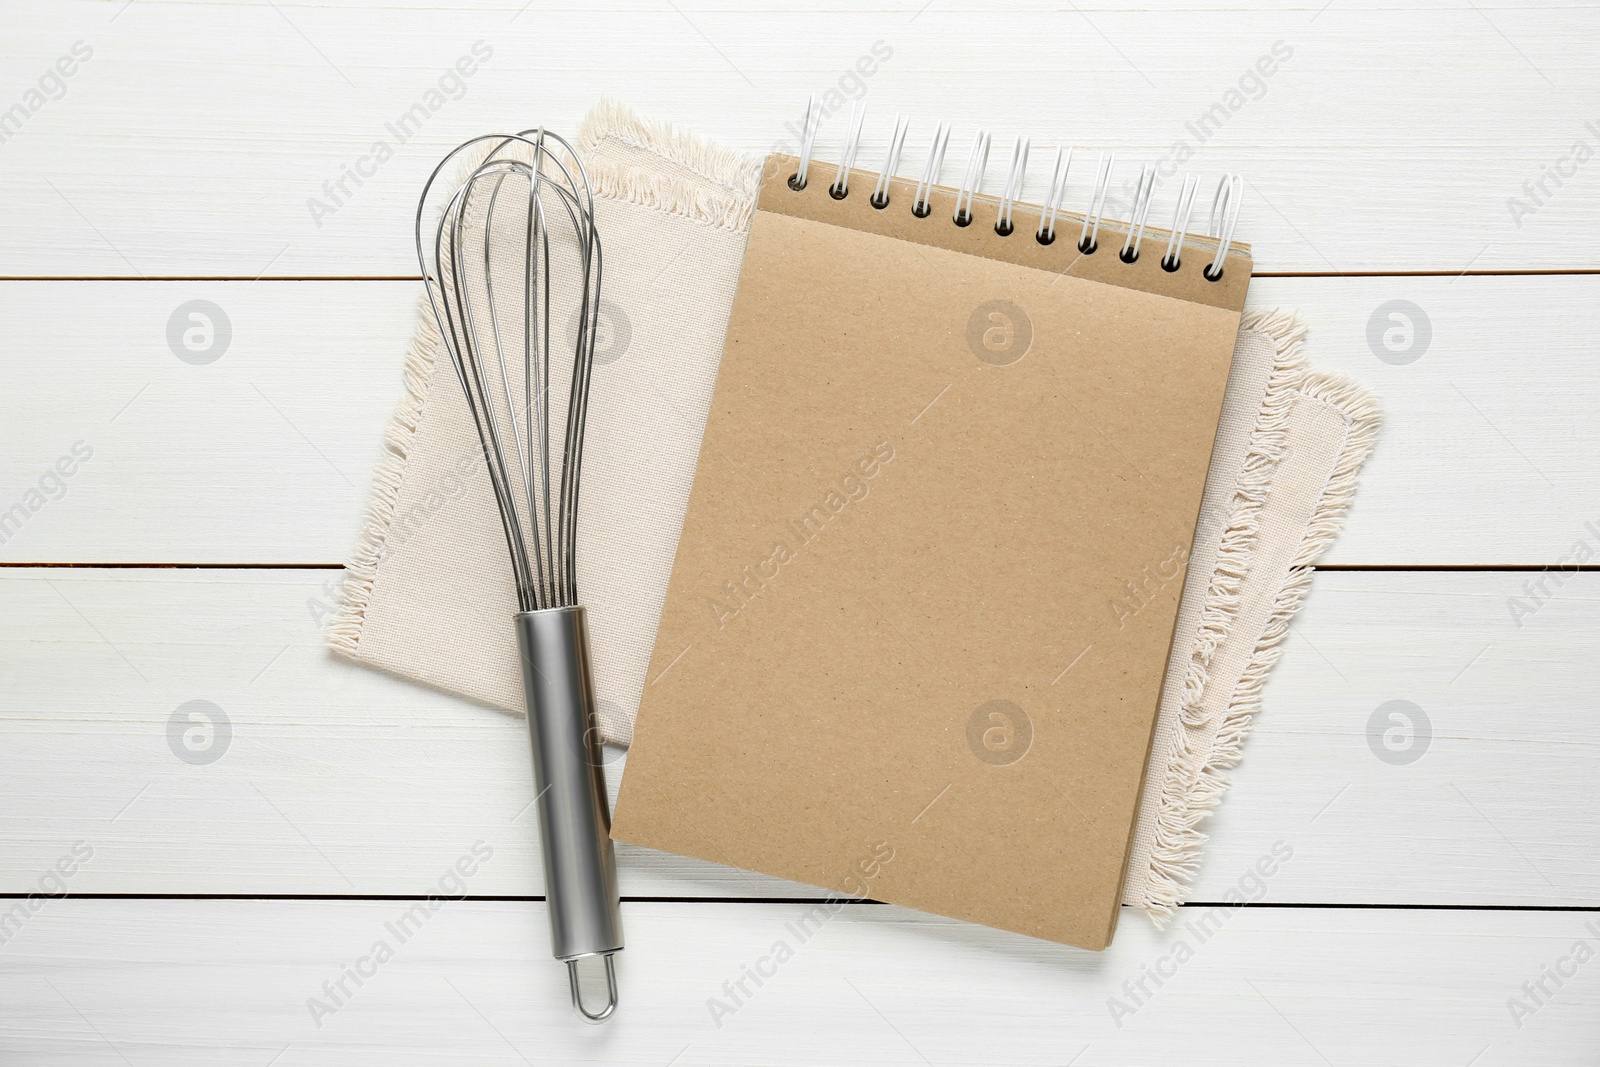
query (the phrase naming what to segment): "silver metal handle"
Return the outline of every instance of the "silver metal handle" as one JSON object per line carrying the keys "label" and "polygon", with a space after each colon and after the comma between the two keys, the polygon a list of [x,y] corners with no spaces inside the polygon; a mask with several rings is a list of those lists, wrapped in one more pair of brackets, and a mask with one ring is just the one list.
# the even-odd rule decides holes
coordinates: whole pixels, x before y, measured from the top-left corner
{"label": "silver metal handle", "polygon": [[[517,613],[515,618],[523,672],[553,955],[568,965],[574,1006],[584,1018],[597,1023],[613,1014],[618,999],[611,955],[623,948],[619,895],[607,797],[595,723],[595,701],[584,607],[572,606]],[[593,957],[604,958],[609,1000],[602,1012],[590,1013],[578,994],[577,961]]]}

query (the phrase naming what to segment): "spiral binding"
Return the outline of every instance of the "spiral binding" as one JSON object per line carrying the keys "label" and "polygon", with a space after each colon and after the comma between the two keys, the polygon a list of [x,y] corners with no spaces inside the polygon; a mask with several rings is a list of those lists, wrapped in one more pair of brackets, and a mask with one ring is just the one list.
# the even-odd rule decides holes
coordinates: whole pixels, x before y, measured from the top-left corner
{"label": "spiral binding", "polygon": [[[1201,274],[1209,282],[1219,281],[1233,243],[1242,205],[1243,177],[1237,174],[1224,174],[1218,183],[1203,236],[1216,240],[1216,252]],[[957,193],[952,224],[964,227],[972,224],[974,199],[981,193],[992,142],[991,132],[979,128],[973,139]],[[1069,146],[1056,147],[1047,192],[1040,206],[1035,238],[1043,246],[1055,242],[1057,220],[1064,204],[1074,150]],[[1102,151],[1077,242],[1078,251],[1085,255],[1095,253],[1116,163],[1115,152]],[[1141,168],[1118,259],[1131,264],[1138,260],[1154,198],[1157,171],[1146,163]],[[1014,140],[999,201],[995,230],[1002,238],[1015,232],[1015,215],[1027,170],[1031,141],[1019,136]],[[1179,269],[1201,180],[1186,171],[1174,210],[1168,239],[1159,261],[1162,269],[1170,273]],[[912,213],[921,219],[931,214],[930,193],[939,182],[951,133],[951,124],[942,121],[935,129],[911,205]],[[891,181],[901,161],[910,120],[896,113],[882,168],[869,199],[878,210],[890,207]],[[849,182],[859,152],[866,108],[860,99],[852,104],[845,144],[829,194],[837,200],[849,195]],[[807,102],[796,172],[787,182],[796,192],[805,189],[822,112],[813,96]]]}
{"label": "spiral binding", "polygon": [[897,114],[895,118],[895,127],[889,143],[884,164],[880,171],[878,181],[871,199],[873,206],[880,209],[886,208],[888,204],[888,190],[891,179],[898,166],[909,124],[909,119]]}
{"label": "spiral binding", "polygon": [[911,211],[918,217],[926,217],[931,209],[928,200],[932,187],[937,184],[938,175],[941,169],[951,130],[950,123],[940,123],[933,138],[923,176],[919,182]]}

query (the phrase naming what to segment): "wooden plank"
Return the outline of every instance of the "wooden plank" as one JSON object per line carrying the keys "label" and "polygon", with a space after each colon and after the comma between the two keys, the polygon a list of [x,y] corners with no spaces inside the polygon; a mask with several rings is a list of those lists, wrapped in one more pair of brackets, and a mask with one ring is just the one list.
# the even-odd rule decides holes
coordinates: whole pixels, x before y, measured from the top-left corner
{"label": "wooden plank", "polygon": [[[401,390],[400,365],[415,321],[418,286],[407,282],[0,282],[0,329],[20,356],[0,364],[0,510],[18,502],[79,440],[94,451],[54,500],[42,494],[21,531],[6,527],[0,561],[335,563],[354,545],[386,421]],[[1600,334],[1600,275],[1538,277],[1257,279],[1251,304],[1298,309],[1310,327],[1309,357],[1317,367],[1356,376],[1379,396],[1387,412],[1384,434],[1365,474],[1348,525],[1326,562],[1357,565],[1540,565],[1557,562],[1600,514],[1600,487],[1589,474],[1587,457],[1600,450],[1600,429],[1590,417],[1600,385],[1592,338]],[[167,340],[168,320],[194,300],[210,301],[228,318],[230,344],[213,363],[196,366],[177,358]],[[1368,342],[1369,327],[1393,328],[1385,310],[1397,299],[1414,303],[1413,362],[1385,362]]]}
{"label": "wooden plank", "polygon": [[1581,424],[1589,424],[1600,389],[1600,369],[1587,336],[1600,329],[1600,275],[1478,278],[1259,279],[1252,285],[1251,304],[1295,309],[1309,326],[1306,354],[1314,367],[1355,377],[1376,395],[1384,411],[1383,433],[1366,466],[1344,530],[1322,562],[1346,565],[1544,565],[1567,559],[1575,541],[1587,536],[1590,521],[1600,528],[1600,495],[1593,490]]}
{"label": "wooden plank", "polygon": [[[389,417],[403,390],[402,369],[421,290],[415,283],[206,283],[0,282],[0,316],[16,355],[4,361],[0,459],[7,508],[42,487],[35,512],[1,529],[0,559],[36,562],[341,562],[354,545]],[[92,454],[57,490],[39,483],[79,443]],[[192,363],[182,334],[192,328],[191,343],[208,347],[212,362]]]}
{"label": "wooden plank", "polygon": [[[0,186],[0,275],[361,275],[415,273],[410,237],[415,198],[428,171],[450,146],[486,131],[542,122],[571,131],[602,90],[754,154],[785,138],[808,93],[835,93],[818,152],[836,154],[844,134],[844,98],[870,88],[873,109],[863,159],[874,167],[896,109],[915,116],[906,169],[913,172],[935,119],[958,122],[952,174],[976,125],[1119,151],[1119,187],[1135,181],[1138,162],[1186,163],[1210,177],[1237,170],[1250,180],[1244,231],[1265,271],[1476,270],[1591,266],[1599,222],[1588,165],[1573,163],[1572,145],[1600,143],[1598,27],[1584,7],[1441,5],[1397,12],[1392,5],[1176,2],[1121,6],[1016,3],[997,18],[918,0],[863,9],[790,10],[609,2],[530,12],[519,2],[371,7],[321,1],[246,6],[142,1],[133,5],[76,1],[10,11],[0,61],[14,74],[0,107],[25,106],[7,132]],[[79,40],[93,52],[58,89],[47,73]],[[1074,172],[1073,202],[1088,201],[1093,155]],[[1155,215],[1164,218],[1175,191],[1167,179]],[[998,189],[1002,164],[992,164],[986,188]],[[1036,163],[1029,195],[1047,183]]]}
{"label": "wooden plank", "polygon": [[[882,906],[847,906],[806,926],[802,904],[629,904],[623,909],[629,947],[619,956],[620,1014],[600,1030],[571,1015],[561,966],[549,959],[541,903],[450,901],[407,926],[408,940],[395,936],[410,902],[120,901],[49,900],[0,953],[0,1044],[9,1062],[315,1065],[373,1061],[439,1064],[799,1064],[853,1062],[948,1065],[1013,1063],[1136,1064],[1515,1064],[1591,1064],[1597,962],[1574,962],[1576,943],[1593,953],[1600,930],[1593,913],[1424,912],[1189,908],[1165,934],[1129,922],[1106,953],[1097,955]],[[1556,966],[1575,971],[1536,1006],[1522,988]],[[358,965],[368,974],[336,1002],[322,988]],[[380,964],[373,952],[380,940],[391,950]],[[1531,1006],[1513,1018],[1512,997]]]}
{"label": "wooden plank", "polygon": [[[11,569],[0,573],[0,662],[7,665],[0,724],[0,837],[7,844],[0,891],[25,892],[75,840],[90,843],[96,855],[74,882],[75,892],[377,895],[419,893],[473,840],[488,841],[498,858],[471,887],[479,895],[541,894],[526,743],[520,721],[331,658],[315,621],[336,586],[337,572]],[[1600,574],[1573,575],[1517,627],[1506,608],[1526,576],[1512,573],[1323,573],[1266,694],[1266,708],[1212,834],[1193,900],[1221,901],[1275,842],[1287,841],[1296,853],[1264,890],[1271,902],[1566,905],[1600,905],[1600,853],[1591,846],[1600,794],[1600,722],[1590,713],[1594,681],[1591,651],[1600,635]],[[815,895],[789,883],[635,848],[621,850],[625,894],[675,898]],[[212,721],[227,716],[227,736],[192,716],[194,700]]]}

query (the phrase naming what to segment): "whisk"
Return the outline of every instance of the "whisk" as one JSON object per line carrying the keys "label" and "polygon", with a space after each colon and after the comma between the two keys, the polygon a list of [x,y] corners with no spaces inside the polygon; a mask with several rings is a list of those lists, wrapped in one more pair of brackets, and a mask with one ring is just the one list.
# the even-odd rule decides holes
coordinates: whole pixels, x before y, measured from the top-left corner
{"label": "whisk", "polygon": [[[418,255],[432,309],[475,424],[508,547],[519,609],[514,617],[523,672],[553,956],[567,964],[573,1006],[586,1019],[597,1023],[613,1015],[618,1001],[613,956],[623,945],[609,809],[601,769],[585,610],[577,598],[576,527],[585,423],[598,320],[602,259],[587,174],[570,143],[543,128],[475,138],[454,149],[432,172],[419,201],[415,225]],[[604,1009],[592,1012],[585,1006],[579,985],[578,963],[603,958],[608,996]],[[432,234],[425,232],[430,194],[441,173],[457,161],[471,166],[463,182],[441,207]],[[550,404],[551,394],[565,397],[565,407]]]}

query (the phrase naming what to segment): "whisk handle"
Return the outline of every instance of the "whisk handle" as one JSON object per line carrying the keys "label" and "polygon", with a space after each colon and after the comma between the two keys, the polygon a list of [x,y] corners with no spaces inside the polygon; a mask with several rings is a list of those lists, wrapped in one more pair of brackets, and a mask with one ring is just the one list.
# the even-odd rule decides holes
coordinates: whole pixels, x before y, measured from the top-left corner
{"label": "whisk handle", "polygon": [[[609,981],[611,974],[610,955],[623,947],[614,847],[609,835],[610,814],[595,723],[595,700],[584,607],[576,606],[517,613],[515,618],[523,672],[553,955],[571,966],[578,958],[605,956]],[[574,979],[574,1002],[587,1018],[597,1018],[577,1003]]]}

